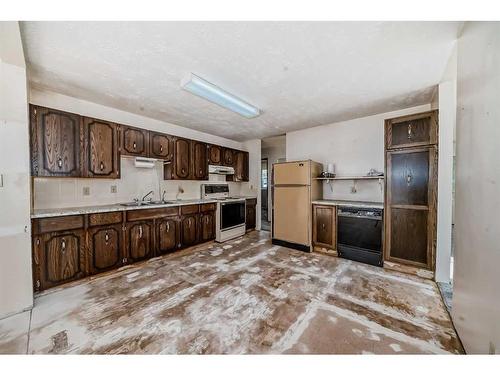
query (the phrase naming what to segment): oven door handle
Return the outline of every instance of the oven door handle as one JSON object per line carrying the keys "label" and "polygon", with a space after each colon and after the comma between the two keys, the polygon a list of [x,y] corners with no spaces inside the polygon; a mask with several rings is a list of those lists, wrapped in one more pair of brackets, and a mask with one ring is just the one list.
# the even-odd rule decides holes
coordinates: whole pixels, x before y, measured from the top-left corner
{"label": "oven door handle", "polygon": [[358,218],[363,219],[367,219],[381,221],[382,219],[381,217],[371,216],[362,216],[350,214],[342,213],[338,213],[337,216],[340,217]]}

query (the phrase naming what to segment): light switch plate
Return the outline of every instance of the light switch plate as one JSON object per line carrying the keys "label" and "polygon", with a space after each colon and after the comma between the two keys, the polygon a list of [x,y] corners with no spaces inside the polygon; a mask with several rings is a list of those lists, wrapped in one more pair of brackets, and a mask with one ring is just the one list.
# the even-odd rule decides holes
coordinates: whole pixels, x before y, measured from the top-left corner
{"label": "light switch plate", "polygon": [[86,196],[90,195],[90,187],[85,186],[84,188],[83,186],[83,195]]}

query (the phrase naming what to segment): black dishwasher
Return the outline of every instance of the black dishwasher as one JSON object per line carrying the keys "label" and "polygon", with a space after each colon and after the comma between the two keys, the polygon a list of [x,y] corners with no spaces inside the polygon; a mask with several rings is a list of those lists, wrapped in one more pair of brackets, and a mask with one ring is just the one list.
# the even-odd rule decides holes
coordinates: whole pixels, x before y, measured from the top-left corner
{"label": "black dishwasher", "polygon": [[339,206],[337,216],[338,220],[337,227],[337,233],[338,253],[340,257],[352,260],[377,266],[383,266],[382,246],[383,210],[378,208],[352,207]]}

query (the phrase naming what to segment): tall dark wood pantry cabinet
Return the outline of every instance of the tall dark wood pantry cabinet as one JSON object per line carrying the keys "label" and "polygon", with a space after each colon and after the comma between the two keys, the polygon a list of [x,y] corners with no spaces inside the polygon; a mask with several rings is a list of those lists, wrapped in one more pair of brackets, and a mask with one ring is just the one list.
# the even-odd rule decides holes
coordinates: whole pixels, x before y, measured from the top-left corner
{"label": "tall dark wood pantry cabinet", "polygon": [[385,241],[384,248],[385,260],[434,271],[435,265],[437,191],[437,163],[438,147],[437,143],[438,125],[438,114],[436,110],[424,113],[385,120],[385,158],[386,162],[385,217]]}

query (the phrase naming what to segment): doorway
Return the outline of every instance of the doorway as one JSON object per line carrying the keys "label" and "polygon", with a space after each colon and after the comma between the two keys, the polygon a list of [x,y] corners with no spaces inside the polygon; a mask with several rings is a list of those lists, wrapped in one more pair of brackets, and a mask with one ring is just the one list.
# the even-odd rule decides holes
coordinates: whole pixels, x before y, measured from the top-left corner
{"label": "doorway", "polygon": [[262,158],[261,161],[261,182],[260,186],[261,190],[261,229],[268,231],[270,230],[270,224],[268,208],[269,186],[268,162],[268,158]]}

